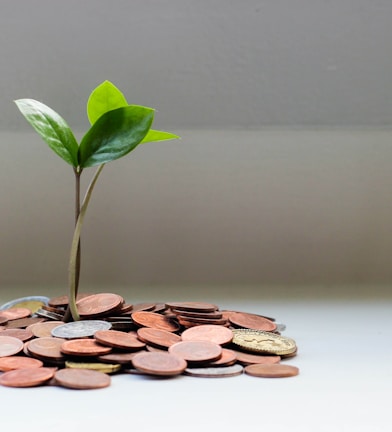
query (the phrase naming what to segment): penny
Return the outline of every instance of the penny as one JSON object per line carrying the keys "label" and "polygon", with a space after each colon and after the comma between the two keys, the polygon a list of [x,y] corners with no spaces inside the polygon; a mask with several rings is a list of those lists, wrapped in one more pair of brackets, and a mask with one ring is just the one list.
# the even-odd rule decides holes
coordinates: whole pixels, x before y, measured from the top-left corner
{"label": "penny", "polygon": [[110,353],[113,350],[109,347],[101,345],[92,339],[71,339],[73,340],[68,340],[62,343],[61,348],[61,353],[74,356],[96,356]]}
{"label": "penny", "polygon": [[221,357],[217,360],[208,363],[208,367],[225,366],[229,366],[236,363],[237,359],[237,353],[234,351],[226,348],[222,348],[222,352]]}
{"label": "penny", "polygon": [[51,331],[52,336],[61,338],[70,339],[78,339],[84,337],[89,337],[94,335],[96,331],[103,330],[109,330],[113,325],[109,322],[101,320],[83,320],[79,321],[70,322],[54,328]]}
{"label": "penny", "polygon": [[223,316],[222,312],[217,311],[209,312],[198,312],[183,310],[172,308],[172,312],[176,314],[184,317],[195,318],[199,318],[212,319],[210,320],[217,319],[221,319]]}
{"label": "penny", "polygon": [[233,330],[234,336],[232,342],[235,345],[239,346],[241,349],[268,354],[274,354],[282,356],[294,353],[297,349],[295,341],[293,339],[272,333],[259,330],[245,329],[237,329]]}
{"label": "penny", "polygon": [[223,367],[214,367],[192,368],[186,368],[183,374],[196,377],[210,378],[231,377],[241,375],[243,372],[243,366],[236,364],[235,365]]}
{"label": "penny", "polygon": [[136,369],[144,373],[153,375],[168,376],[179,375],[186,369],[187,363],[184,359],[168,352],[146,352],[144,353],[140,353],[133,358],[132,363]]}
{"label": "penny", "polygon": [[8,309],[0,311],[0,316],[9,320],[12,320],[24,318],[31,316],[31,310],[27,308],[23,307],[13,307]]}
{"label": "penny", "polygon": [[8,328],[6,329],[0,333],[0,337],[6,336],[10,336],[15,337],[19,339],[23,342],[28,340],[32,338],[33,336],[31,330],[27,329],[21,329],[17,328],[13,329],[12,328]]}
{"label": "penny", "polygon": [[241,352],[237,352],[237,362],[243,365],[258,364],[270,364],[279,363],[281,359],[281,357],[276,355],[270,355],[266,356],[260,355]]}
{"label": "penny", "polygon": [[159,314],[160,313],[141,311],[137,311],[132,314],[132,318],[136,324],[142,327],[149,327],[167,331],[172,332],[177,332],[180,328],[178,324],[163,315]]}
{"label": "penny", "polygon": [[51,333],[52,329],[65,324],[61,321],[46,321],[48,322],[35,323],[28,327],[28,328],[34,336],[38,338],[41,337],[51,337],[52,335]]}
{"label": "penny", "polygon": [[99,371],[86,369],[76,369],[66,368],[57,371],[54,375],[55,381],[58,385],[69,388],[76,389],[95,389],[104,388],[109,386],[111,382],[110,376],[106,374]]}
{"label": "penny", "polygon": [[200,325],[184,330],[181,336],[183,341],[199,340],[200,341],[210,341],[220,345],[224,345],[230,343],[233,338],[233,332],[228,328],[217,325]]}
{"label": "penny", "polygon": [[207,341],[183,341],[175,344],[169,347],[168,350],[169,353],[174,354],[184,359],[188,362],[195,363],[203,363],[216,360],[220,358],[222,354],[222,350],[221,346],[213,342]]}
{"label": "penny", "polygon": [[276,324],[268,319],[258,315],[254,314],[239,312],[231,312],[229,315],[229,321],[235,326],[243,328],[259,330],[268,331],[273,331],[277,328]]}
{"label": "penny", "polygon": [[0,376],[0,384],[5,386],[14,387],[31,387],[41,385],[49,381],[54,375],[54,369],[45,367],[30,367],[28,368],[12,370],[4,373]]}
{"label": "penny", "polygon": [[[63,296],[59,296],[48,299],[47,305],[54,307],[61,307],[65,308],[67,307],[69,303],[69,299],[68,295],[61,295]],[[93,294],[91,293],[78,293],[76,297],[76,301],[80,300],[85,297],[90,296]]]}
{"label": "penny", "polygon": [[115,352],[99,356],[98,355],[98,360],[104,363],[117,363],[121,365],[131,365],[132,363],[132,359],[133,359],[135,355],[139,354],[141,352],[137,351],[139,352],[126,352],[122,353]]}
{"label": "penny", "polygon": [[45,321],[45,319],[41,317],[27,317],[29,318],[24,318],[12,320],[7,322],[6,327],[9,328],[25,328],[32,324]]}
{"label": "penny", "polygon": [[279,364],[254,364],[246,366],[244,370],[246,374],[251,375],[257,377],[275,378],[286,377],[290,377],[295,376],[299,374],[299,369],[295,366]]}
{"label": "penny", "polygon": [[174,333],[163,330],[152,328],[146,327],[142,327],[137,330],[137,335],[139,339],[146,343],[156,346],[160,348],[168,348],[175,343],[182,341],[182,337]]}
{"label": "penny", "polygon": [[224,318],[220,319],[213,319],[197,318],[189,317],[181,315],[177,315],[178,322],[185,327],[192,327],[196,325],[194,324],[203,325],[208,324],[219,325],[224,326],[228,324],[228,320]]}
{"label": "penny", "polygon": [[133,305],[133,312],[140,311],[152,311],[155,309],[156,305],[156,303],[149,303],[146,302],[142,303],[138,303]]}
{"label": "penny", "polygon": [[80,362],[66,361],[65,363],[65,367],[67,368],[78,369],[86,369],[98,371],[109,374],[117,372],[121,369],[121,365],[119,364],[102,363],[94,362],[90,362],[88,363],[84,362]]}
{"label": "penny", "polygon": [[134,335],[120,331],[112,330],[102,330],[95,332],[94,337],[98,342],[104,345],[115,348],[130,350],[139,350],[145,348],[146,344],[140,340]]}
{"label": "penny", "polygon": [[0,325],[6,324],[8,322],[8,318],[5,316],[0,316]]}
{"label": "penny", "polygon": [[61,344],[66,340],[61,338],[45,337],[33,339],[26,343],[26,348],[28,352],[34,357],[44,361],[64,361],[64,356],[61,351]]}
{"label": "penny", "polygon": [[28,357],[18,356],[11,356],[5,357],[0,358],[0,371],[6,372],[11,370],[28,368],[43,367],[43,362],[37,359],[32,358]]}
{"label": "penny", "polygon": [[100,293],[98,294],[94,294],[83,298],[76,303],[78,311],[80,317],[86,317],[90,318],[101,316],[109,313],[121,307],[125,300],[120,296],[116,294],[110,293]]}
{"label": "penny", "polygon": [[22,351],[23,349],[23,342],[19,339],[15,337],[9,336],[3,336],[1,335],[5,332],[1,332],[0,335],[0,357],[5,357],[14,355]]}
{"label": "penny", "polygon": [[216,305],[210,303],[198,302],[172,302],[168,303],[165,303],[167,307],[173,309],[190,311],[201,312],[206,312],[210,311],[211,312],[215,311],[219,309]]}

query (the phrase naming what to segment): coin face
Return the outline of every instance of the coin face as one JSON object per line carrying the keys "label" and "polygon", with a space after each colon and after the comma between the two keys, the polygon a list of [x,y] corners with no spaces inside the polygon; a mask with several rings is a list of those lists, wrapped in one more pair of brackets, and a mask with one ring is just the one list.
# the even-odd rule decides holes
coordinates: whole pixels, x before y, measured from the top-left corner
{"label": "coin face", "polygon": [[40,337],[51,337],[52,335],[51,331],[55,328],[59,326],[65,324],[61,321],[46,321],[48,322],[44,322],[33,324],[27,328],[32,332],[32,333],[35,337],[39,338]]}
{"label": "coin face", "polygon": [[97,317],[111,312],[121,307],[125,300],[120,296],[116,294],[110,293],[100,293],[85,297],[77,301],[77,306],[80,317],[89,318]]}
{"label": "coin face", "polygon": [[275,378],[286,377],[290,377],[295,376],[299,374],[299,369],[295,366],[279,364],[252,364],[254,365],[249,365],[245,367],[245,373],[256,377]]}
{"label": "coin face", "polygon": [[209,378],[230,377],[240,375],[243,373],[243,366],[236,364],[235,365],[222,367],[214,367],[192,368],[185,368],[184,374],[191,376],[198,377]]}
{"label": "coin face", "polygon": [[23,342],[28,340],[32,338],[33,336],[31,330],[27,329],[13,328],[15,329],[11,328],[9,329],[5,329],[1,334],[1,336],[10,336],[15,337],[19,339]]}
{"label": "coin face", "polygon": [[218,306],[210,303],[198,302],[169,302],[171,303],[166,303],[166,306],[173,309],[189,311],[200,312],[213,312],[217,310],[218,310]]}
{"label": "coin face", "polygon": [[64,387],[75,389],[95,389],[104,388],[109,386],[111,382],[110,376],[102,372],[94,370],[84,369],[76,369],[67,368],[56,371],[54,375],[55,381],[60,385]]}
{"label": "coin face", "polygon": [[0,358],[0,371],[4,371],[3,372],[17,369],[34,368],[43,366],[43,362],[37,359],[21,356],[11,356],[5,357]]}
{"label": "coin face", "polygon": [[267,331],[271,332],[276,330],[277,326],[274,322],[264,317],[257,315],[248,313],[238,312],[231,312],[228,316],[230,321],[234,326],[242,328],[253,329]]}
{"label": "coin face", "polygon": [[182,358],[167,352],[145,352],[136,355],[132,360],[133,367],[144,373],[153,375],[170,376],[181,374],[187,367],[187,362]]}
{"label": "coin face", "polygon": [[40,385],[45,383],[53,377],[54,373],[54,369],[46,367],[32,368],[28,367],[30,368],[12,370],[4,373],[0,377],[0,384],[5,386],[14,387],[31,387]]}
{"label": "coin face", "polygon": [[274,333],[259,330],[243,329],[236,329],[232,331],[234,335],[232,342],[233,344],[238,346],[245,350],[263,353],[281,355],[287,355],[295,352],[297,348],[294,340]]}
{"label": "coin face", "polygon": [[162,348],[166,349],[175,343],[182,341],[181,336],[174,333],[163,330],[152,328],[147,327],[143,327],[137,330],[137,334],[138,338],[146,343]]}
{"label": "coin face", "polygon": [[18,298],[8,302],[0,306],[0,311],[14,307],[19,307],[26,308],[30,309],[31,313],[33,313],[39,308],[43,305],[48,304],[49,298],[45,296],[28,296],[26,297]]}
{"label": "coin face", "polygon": [[31,310],[27,308],[23,307],[14,307],[0,311],[0,317],[3,317],[9,320],[13,320],[25,318],[29,317],[31,314]]}
{"label": "coin face", "polygon": [[179,325],[165,316],[155,312],[137,311],[132,314],[132,318],[136,324],[143,327],[147,327],[165,330],[170,332],[174,332],[180,329]]}
{"label": "coin face", "polygon": [[37,338],[30,341],[26,342],[26,348],[29,353],[30,354],[38,359],[56,361],[60,361],[64,359],[64,357],[61,351],[61,344],[66,340],[61,338],[47,337]]}
{"label": "coin face", "polygon": [[210,341],[216,343],[220,345],[224,345],[230,343],[233,338],[233,332],[229,329],[225,327],[217,325],[200,325],[198,326],[192,327],[184,331],[181,336],[183,341],[196,340],[201,340]]}
{"label": "coin face", "polygon": [[145,343],[139,340],[135,335],[127,333],[121,331],[111,330],[102,330],[95,332],[94,337],[98,342],[102,344],[110,347],[128,350],[133,351],[142,349],[146,347]]}
{"label": "coin face", "polygon": [[183,341],[175,344],[169,347],[168,352],[174,354],[184,359],[188,362],[193,363],[203,363],[216,360],[220,358],[222,353],[222,349],[221,346],[213,342],[207,341]]}
{"label": "coin face", "polygon": [[99,320],[83,320],[81,321],[76,321],[67,323],[60,326],[57,326],[51,330],[51,334],[55,337],[69,339],[86,337],[93,336],[96,331],[103,330],[109,330],[112,325],[110,322]]}
{"label": "coin face", "polygon": [[1,335],[5,332],[1,332],[0,335],[0,357],[5,357],[17,354],[23,350],[23,342],[19,339],[15,337],[9,336],[5,336]]}
{"label": "coin face", "polygon": [[281,357],[277,355],[268,355],[254,354],[237,351],[237,362],[245,366],[247,365],[260,363],[258,364],[272,364],[279,363],[281,359]]}
{"label": "coin face", "polygon": [[68,355],[79,356],[95,356],[107,354],[111,352],[112,348],[101,345],[92,339],[71,339],[73,340],[68,340],[62,343],[61,348],[61,352]]}

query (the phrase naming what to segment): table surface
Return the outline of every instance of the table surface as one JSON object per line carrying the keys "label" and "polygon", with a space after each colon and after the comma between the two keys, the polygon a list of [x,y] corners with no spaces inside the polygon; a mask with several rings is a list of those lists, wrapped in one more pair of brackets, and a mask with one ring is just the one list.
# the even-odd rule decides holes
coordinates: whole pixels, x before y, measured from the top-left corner
{"label": "table surface", "polygon": [[[222,430],[227,431],[250,430],[352,432],[370,431],[375,432],[392,430],[390,411],[392,383],[392,299],[388,296],[384,298],[295,298],[273,297],[263,300],[254,297],[241,299],[226,297],[219,305],[221,309],[232,309],[274,316],[278,321],[287,325],[283,334],[297,340],[298,355],[284,362],[299,367],[300,375],[291,378],[267,379],[244,375],[228,378],[199,378],[184,376],[167,379],[127,374],[113,375],[111,386],[105,389],[77,391],[51,386],[23,389],[0,387],[0,424],[5,431],[20,431],[23,427],[30,431],[52,430],[57,431],[105,431],[109,429],[176,431]],[[1,299],[9,300],[9,292],[6,299],[3,292]]]}

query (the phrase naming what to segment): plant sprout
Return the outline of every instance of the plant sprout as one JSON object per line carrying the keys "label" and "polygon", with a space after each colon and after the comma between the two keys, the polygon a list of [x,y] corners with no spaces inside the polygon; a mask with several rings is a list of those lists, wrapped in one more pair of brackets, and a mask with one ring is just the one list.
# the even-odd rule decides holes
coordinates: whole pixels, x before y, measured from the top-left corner
{"label": "plant sprout", "polygon": [[[73,168],[75,179],[75,228],[71,248],[68,277],[69,281],[69,305],[63,321],[80,320],[76,304],[76,298],[78,291],[81,265],[80,238],[84,218],[96,182],[105,164],[111,161],[121,158],[133,150],[141,143],[162,141],[180,138],[175,134],[151,129],[154,117],[154,109],[138,105],[129,105],[121,91],[109,81],[105,81],[92,91],[87,103],[87,113],[91,126],[78,144],[72,131],[63,118],[49,107],[38,101],[31,99],[20,99],[15,101],[16,105],[26,119],[52,150]],[[90,167],[98,167],[86,191],[83,202],[80,197],[80,180],[83,170]]]}

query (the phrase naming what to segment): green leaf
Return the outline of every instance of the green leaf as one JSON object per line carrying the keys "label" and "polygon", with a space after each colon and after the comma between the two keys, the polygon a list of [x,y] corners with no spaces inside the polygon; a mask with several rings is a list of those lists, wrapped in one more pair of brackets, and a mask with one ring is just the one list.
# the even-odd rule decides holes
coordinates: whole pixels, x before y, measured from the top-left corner
{"label": "green leaf", "polygon": [[134,105],[118,108],[105,113],[95,122],[83,138],[80,144],[79,151],[79,163],[81,168],[90,167],[98,165],[121,158],[132,150],[143,140],[151,126],[154,116],[154,110],[146,107]]}
{"label": "green leaf", "polygon": [[155,142],[159,141],[163,141],[181,138],[177,135],[167,132],[163,131],[159,131],[150,129],[144,139],[143,139],[141,143]]}
{"label": "green leaf", "polygon": [[26,119],[55,153],[72,166],[78,167],[78,145],[72,131],[62,117],[50,108],[42,103],[32,99],[20,99],[15,101],[19,109]]}
{"label": "green leaf", "polygon": [[87,112],[88,118],[91,124],[94,124],[98,118],[107,112],[121,107],[127,106],[128,104],[126,99],[120,90],[110,82],[106,80],[93,90],[89,97],[87,104]]}

